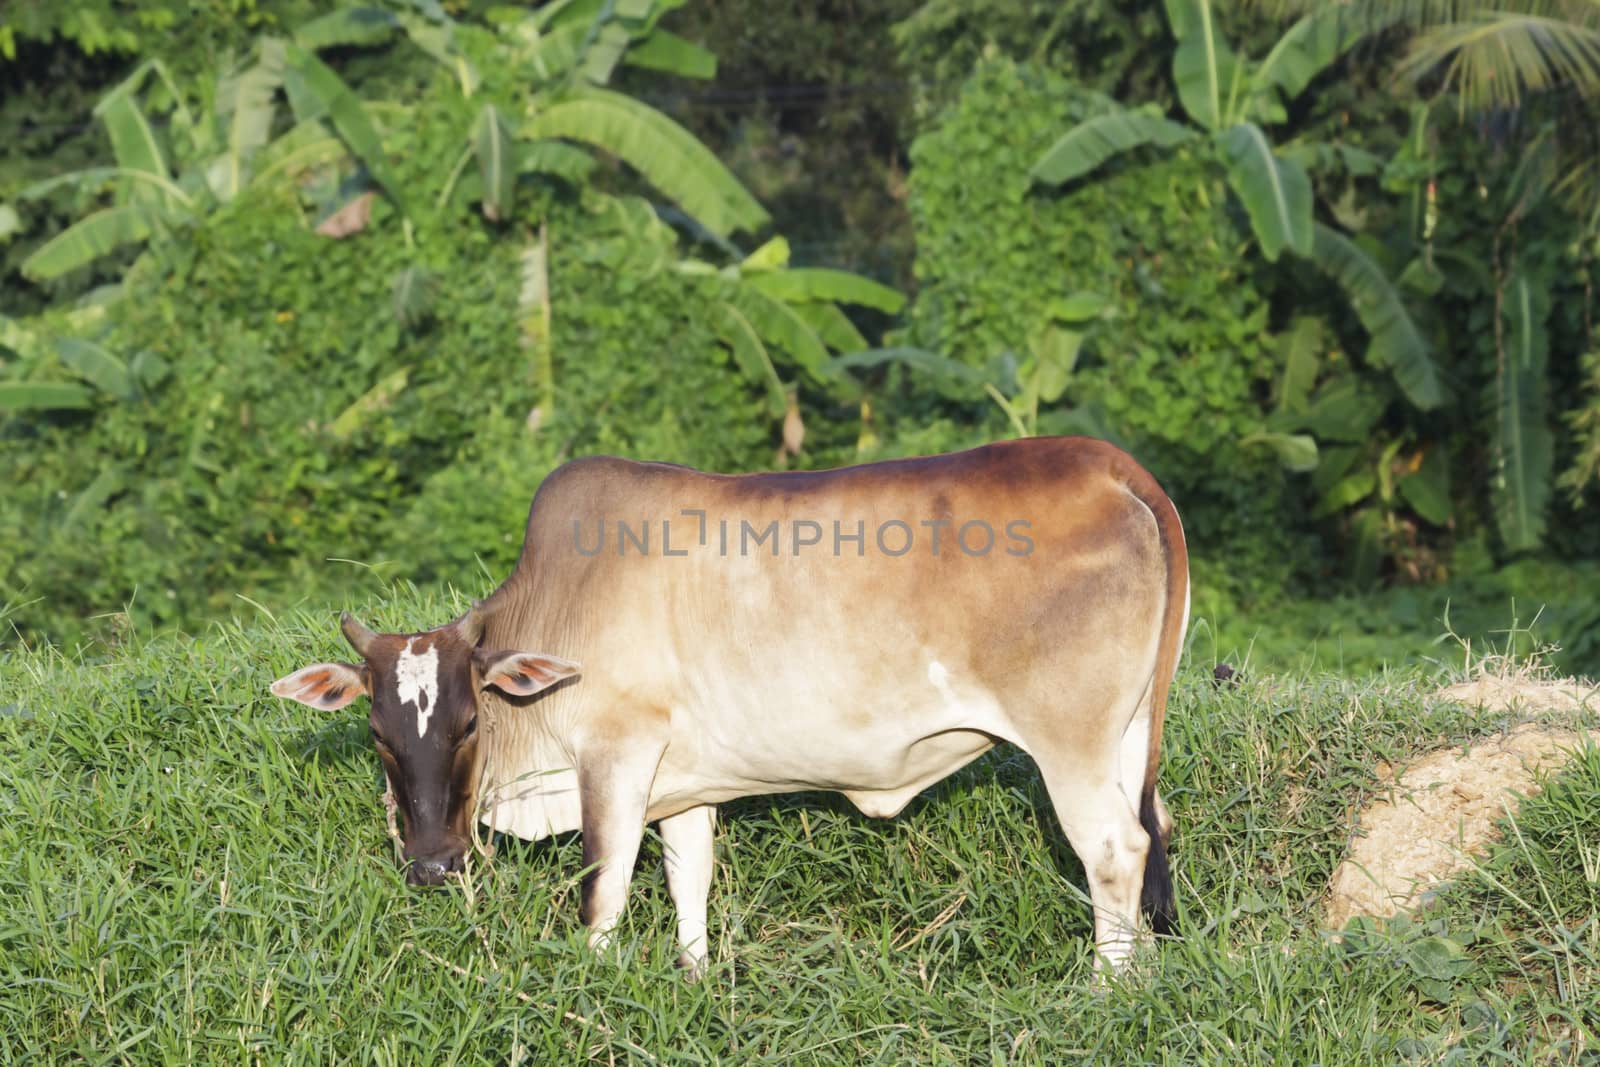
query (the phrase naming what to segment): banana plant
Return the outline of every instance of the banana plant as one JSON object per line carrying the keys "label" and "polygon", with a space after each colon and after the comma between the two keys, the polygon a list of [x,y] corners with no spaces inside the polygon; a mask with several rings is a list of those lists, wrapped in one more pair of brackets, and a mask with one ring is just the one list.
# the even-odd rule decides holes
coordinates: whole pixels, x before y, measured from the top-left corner
{"label": "banana plant", "polygon": [[573,143],[597,149],[623,161],[715,241],[725,241],[736,231],[756,232],[770,221],[767,212],[718,159],[689,132],[654,107],[607,87],[619,66],[632,65],[692,78],[713,78],[717,63],[712,53],[658,26],[660,18],[684,0],[558,0],[529,13],[503,13],[491,39],[484,43],[485,62],[512,88],[481,104],[471,129],[463,132],[462,150],[438,200],[448,201],[472,160],[476,159],[481,211],[491,222],[503,222],[512,217],[517,185],[523,175],[534,173],[567,175],[580,168]]}
{"label": "banana plant", "polygon": [[922,376],[934,390],[949,399],[965,402],[980,391],[1002,411],[1017,437],[1030,437],[1042,432],[1060,433],[1079,432],[1117,441],[1117,434],[1089,407],[1057,407],[1041,415],[1041,406],[1057,406],[1069,389],[1083,344],[1097,323],[1112,314],[1112,305],[1103,295],[1083,290],[1050,303],[1022,358],[1010,351],[998,354],[981,370],[925,349],[906,347],[854,350],[832,360],[831,369],[861,371],[892,364],[902,365]]}
{"label": "banana plant", "polygon": [[[674,265],[680,272],[707,277],[717,290],[713,326],[745,378],[764,389],[769,413],[776,419],[787,415],[791,395],[801,380],[847,399],[860,399],[854,382],[841,373],[834,354],[865,351],[869,344],[839,305],[866,307],[895,315],[904,305],[904,296],[888,286],[846,271],[822,268],[794,268],[789,265],[790,248],[786,239],[778,235],[738,262],[721,268],[691,257]],[[779,369],[780,364],[792,374],[787,380]]]}
{"label": "banana plant", "polygon": [[1518,268],[1503,283],[1501,299],[1504,328],[1499,337],[1493,403],[1494,468],[1490,488],[1498,527],[1507,548],[1515,552],[1535,548],[1542,542],[1553,476],[1554,444],[1548,412],[1548,337],[1545,324],[1549,314],[1549,290],[1534,283]]}
{"label": "banana plant", "polygon": [[[1588,217],[1600,206],[1600,171],[1588,129],[1593,126],[1593,105],[1600,96],[1600,5],[1584,0],[1458,0],[1448,3],[1419,0],[1344,0],[1339,5],[1347,25],[1364,34],[1385,35],[1391,45],[1401,36],[1405,47],[1385,51],[1395,57],[1395,80],[1414,86],[1427,79],[1427,107],[1445,106],[1476,112],[1516,113],[1536,98],[1560,99],[1557,186],[1575,209]],[[1298,15],[1328,5],[1326,0],[1248,0],[1248,4],[1272,16]]]}
{"label": "banana plant", "polygon": [[[122,247],[144,243],[197,223],[215,208],[236,198],[253,181],[316,161],[354,155],[404,211],[404,196],[386,161],[380,141],[362,105],[337,75],[305,47],[271,37],[262,37],[254,64],[222,74],[213,86],[203,119],[197,122],[160,61],[145,63],[103,97],[94,110],[110,139],[115,165],[74,172],[34,185],[22,193],[23,200],[36,199],[65,184],[91,192],[112,191],[112,203],[80,219],[35,251],[22,265],[23,273],[36,280],[54,279]],[[163,146],[141,104],[141,95],[152,76],[174,106],[169,145]],[[274,142],[272,138],[280,91],[286,95],[298,124]]]}
{"label": "banana plant", "polygon": [[1353,240],[1314,219],[1312,183],[1305,162],[1337,151],[1333,146],[1299,145],[1279,151],[1264,128],[1286,121],[1288,104],[1323,70],[1372,30],[1371,23],[1352,24],[1339,4],[1322,5],[1296,22],[1258,63],[1235,53],[1216,27],[1211,0],[1166,0],[1166,12],[1177,46],[1171,63],[1179,101],[1189,123],[1175,122],[1151,108],[1127,108],[1110,101],[1064,135],[1035,162],[1030,175],[1038,183],[1057,186],[1088,176],[1115,156],[1139,148],[1169,149],[1204,141],[1223,168],[1229,186],[1244,210],[1263,255],[1274,263],[1286,251],[1313,262],[1341,286],[1370,337],[1369,362],[1392,373],[1408,400],[1418,409],[1434,409],[1447,398],[1443,379],[1424,339],[1383,271]]}
{"label": "banana plant", "polygon": [[[34,411],[66,411],[91,409],[102,399],[136,404],[144,400],[169,374],[168,363],[153,353],[142,350],[126,360],[97,342],[74,336],[49,338],[43,332],[0,315],[0,415]],[[89,329],[97,324],[99,308],[89,308],[66,314],[64,324],[73,329]],[[58,369],[68,370],[74,380],[61,380]]]}
{"label": "banana plant", "polygon": [[[1261,431],[1241,439],[1241,445],[1271,445],[1288,468],[1309,470],[1317,517],[1342,516],[1348,530],[1348,575],[1356,585],[1366,585],[1376,578],[1385,557],[1403,569],[1408,530],[1414,534],[1418,518],[1434,526],[1446,526],[1454,519],[1448,450],[1441,441],[1422,439],[1406,432],[1396,437],[1382,426],[1383,415],[1398,398],[1398,388],[1387,381],[1353,373],[1345,361],[1325,358],[1331,341],[1321,320],[1308,315],[1295,318],[1279,337],[1283,369],[1276,391],[1276,402]],[[1308,465],[1296,467],[1296,449],[1304,449]]]}

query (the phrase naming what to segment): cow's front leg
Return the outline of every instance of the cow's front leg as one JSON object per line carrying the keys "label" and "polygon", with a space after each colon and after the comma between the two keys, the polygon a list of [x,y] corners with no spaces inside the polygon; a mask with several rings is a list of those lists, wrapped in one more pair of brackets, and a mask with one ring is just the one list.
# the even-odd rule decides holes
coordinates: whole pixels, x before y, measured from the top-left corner
{"label": "cow's front leg", "polygon": [[707,901],[713,874],[715,806],[703,805],[660,820],[659,831],[662,839],[667,886],[676,911],[678,941],[682,950],[676,961],[695,980],[703,975],[707,956]]}
{"label": "cow's front leg", "polygon": [[624,908],[634,865],[641,844],[649,795],[662,750],[627,752],[581,761],[578,771],[585,874],[581,888],[581,919],[589,928],[589,945],[603,949]]}

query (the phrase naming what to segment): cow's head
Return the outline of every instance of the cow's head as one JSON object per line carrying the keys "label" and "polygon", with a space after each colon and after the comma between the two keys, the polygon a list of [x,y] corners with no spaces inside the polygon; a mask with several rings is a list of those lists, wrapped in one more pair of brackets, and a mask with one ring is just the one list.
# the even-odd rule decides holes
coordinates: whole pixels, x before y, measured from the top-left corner
{"label": "cow's head", "polygon": [[438,629],[417,634],[377,634],[346,613],[341,620],[342,632],[364,662],[315,664],[273,682],[272,693],[328,712],[344,708],[364,693],[370,697],[369,729],[403,816],[403,849],[410,884],[439,885],[447,873],[460,870],[471,838],[479,771],[479,716],[482,691],[491,686],[512,697],[528,697],[579,671],[577,664],[549,655],[516,651],[494,651],[477,647],[481,629],[472,616]]}

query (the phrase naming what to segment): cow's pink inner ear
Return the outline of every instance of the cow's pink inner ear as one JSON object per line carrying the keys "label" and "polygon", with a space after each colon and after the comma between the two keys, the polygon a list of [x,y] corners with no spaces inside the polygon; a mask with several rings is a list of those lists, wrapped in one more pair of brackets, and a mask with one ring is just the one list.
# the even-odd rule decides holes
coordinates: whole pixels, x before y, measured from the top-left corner
{"label": "cow's pink inner ear", "polygon": [[521,652],[479,653],[479,663],[485,686],[492,686],[512,696],[531,696],[563,679],[577,674],[580,668],[577,663],[546,654]]}
{"label": "cow's pink inner ear", "polygon": [[272,694],[322,710],[331,711],[346,707],[360,695],[371,695],[366,668],[343,663],[323,663],[304,668],[277,680],[270,686]]}

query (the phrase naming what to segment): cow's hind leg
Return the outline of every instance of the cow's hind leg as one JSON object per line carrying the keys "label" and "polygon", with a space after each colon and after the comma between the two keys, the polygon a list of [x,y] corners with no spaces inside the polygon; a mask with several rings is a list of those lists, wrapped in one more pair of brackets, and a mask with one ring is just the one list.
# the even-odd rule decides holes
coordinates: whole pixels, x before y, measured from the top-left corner
{"label": "cow's hind leg", "polygon": [[662,840],[667,886],[677,914],[677,933],[681,951],[676,962],[688,971],[691,978],[698,979],[703,974],[707,955],[707,901],[713,873],[715,806],[703,805],[660,820],[659,831]]}
{"label": "cow's hind leg", "polygon": [[1114,760],[1092,761],[1079,754],[1035,750],[1034,755],[1061,826],[1085,870],[1094,911],[1097,968],[1118,968],[1128,959],[1138,932],[1140,899],[1150,841],[1122,787]]}

